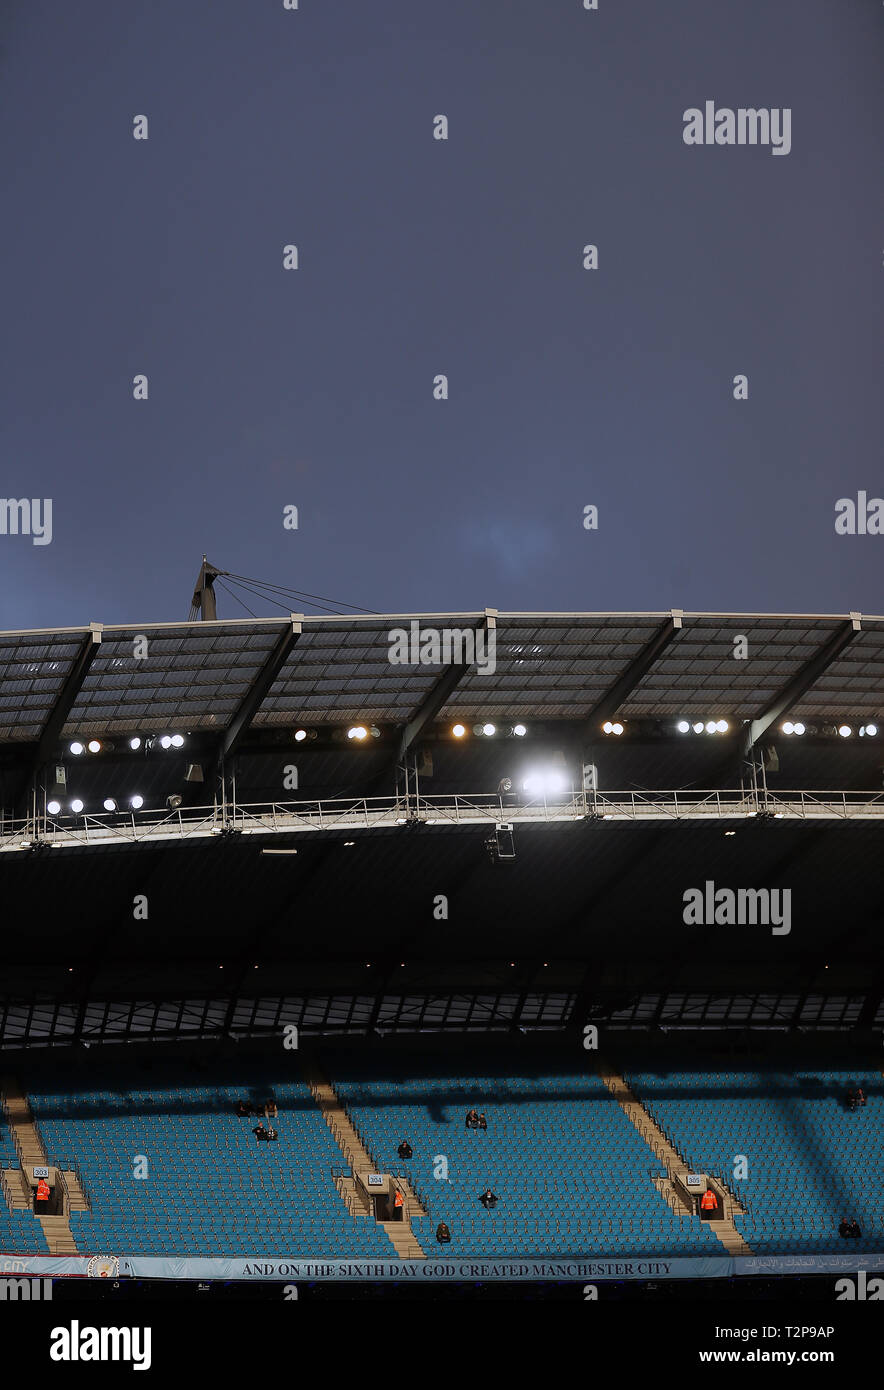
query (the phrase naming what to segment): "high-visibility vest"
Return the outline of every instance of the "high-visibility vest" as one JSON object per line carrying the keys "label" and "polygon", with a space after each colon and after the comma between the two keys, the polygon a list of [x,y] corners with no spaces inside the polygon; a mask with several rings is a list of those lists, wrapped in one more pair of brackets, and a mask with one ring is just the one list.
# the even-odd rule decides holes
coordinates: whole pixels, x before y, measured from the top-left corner
{"label": "high-visibility vest", "polygon": [[717,1208],[717,1198],[711,1190],[707,1190],[701,1200],[701,1208],[707,1210]]}
{"label": "high-visibility vest", "polygon": [[394,1204],[397,1208],[403,1206],[403,1200],[401,1192],[398,1190],[396,1190],[394,1198]]}
{"label": "high-visibility vest", "polygon": [[40,1179],[37,1188],[37,1196],[38,1200],[48,1200],[50,1195],[50,1189],[48,1184],[44,1179]]}

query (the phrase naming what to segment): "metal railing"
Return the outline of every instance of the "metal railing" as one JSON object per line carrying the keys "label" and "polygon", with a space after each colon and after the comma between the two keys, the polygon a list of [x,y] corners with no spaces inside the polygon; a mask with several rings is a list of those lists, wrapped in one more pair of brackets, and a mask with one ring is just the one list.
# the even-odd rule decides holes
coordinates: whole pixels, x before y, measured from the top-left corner
{"label": "metal railing", "polygon": [[408,792],[401,796],[300,800],[237,804],[234,799],[209,806],[51,816],[45,813],[1,821],[0,852],[19,852],[45,846],[93,847],[102,844],[151,842],[229,834],[260,836],[340,830],[367,830],[419,824],[433,826],[512,823],[535,824],[589,820],[710,820],[760,818],[860,820],[884,820],[884,792],[817,790],[728,789],[658,789],[651,791],[573,791],[557,796],[529,797],[516,794],[469,793],[425,795]]}

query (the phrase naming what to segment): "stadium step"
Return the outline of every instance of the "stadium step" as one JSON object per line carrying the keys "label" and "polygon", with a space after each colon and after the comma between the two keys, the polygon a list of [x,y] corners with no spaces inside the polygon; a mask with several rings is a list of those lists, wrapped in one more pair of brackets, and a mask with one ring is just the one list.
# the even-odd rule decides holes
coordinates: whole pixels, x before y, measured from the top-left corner
{"label": "stadium step", "polygon": [[[370,1217],[372,1213],[368,1200],[356,1178],[358,1173],[375,1173],[378,1167],[363,1144],[342,1103],[315,1058],[303,1057],[302,1063],[305,1079],[353,1176],[337,1178],[335,1185],[350,1214],[359,1217]],[[404,1219],[400,1222],[378,1222],[387,1235],[398,1256],[404,1259],[425,1259],[426,1255],[414,1234],[411,1224],[412,1217],[425,1216],[426,1212],[406,1179],[399,1177],[395,1180],[405,1200]]]}
{"label": "stadium step", "polygon": [[[77,1253],[77,1247],[70,1229],[69,1211],[88,1211],[88,1203],[77,1176],[72,1170],[63,1170],[51,1164],[45,1152],[27,1098],[15,1077],[0,1078],[0,1105],[7,1118],[21,1168],[0,1171],[0,1187],[8,1194],[12,1210],[29,1211],[41,1225],[51,1254]],[[66,1200],[67,1212],[53,1215],[39,1216],[33,1212],[33,1189],[28,1175],[35,1167],[50,1167],[50,1180],[55,1186],[60,1180]]]}
{"label": "stadium step", "polygon": [[62,1215],[37,1216],[36,1219],[42,1227],[50,1253],[55,1254],[79,1254],[78,1249],[70,1229],[68,1218]]}
{"label": "stadium step", "polygon": [[[673,1197],[678,1194],[674,1179],[682,1177],[691,1170],[629,1087],[624,1078],[600,1061],[598,1073],[613,1097],[666,1170],[668,1176],[658,1188],[663,1198],[667,1200],[667,1190]],[[709,1228],[731,1256],[746,1256],[754,1253],[742,1238],[733,1221],[734,1213],[742,1213],[742,1207],[725,1192],[723,1219],[709,1223]],[[676,1204],[672,1209],[680,1210]]]}

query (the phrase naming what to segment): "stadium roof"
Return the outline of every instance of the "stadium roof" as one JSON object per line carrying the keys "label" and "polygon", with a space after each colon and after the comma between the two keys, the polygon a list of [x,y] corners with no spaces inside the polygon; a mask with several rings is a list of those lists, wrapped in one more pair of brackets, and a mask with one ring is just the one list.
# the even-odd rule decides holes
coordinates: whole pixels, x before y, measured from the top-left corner
{"label": "stadium roof", "polygon": [[[471,613],[301,617],[107,626],[0,633],[0,743],[57,740],[75,734],[108,735],[160,730],[175,725],[193,731],[272,728],[293,723],[334,724],[356,719],[407,725],[417,720],[517,717],[536,719],[662,718],[696,713],[754,722],[786,707],[800,720],[876,717],[884,706],[884,618],[847,615],[754,615],[671,612],[645,613],[499,613],[487,610]],[[392,630],[417,623],[420,631],[494,629],[494,666],[392,663],[389,654]],[[739,638],[746,639],[745,658],[734,657]]]}

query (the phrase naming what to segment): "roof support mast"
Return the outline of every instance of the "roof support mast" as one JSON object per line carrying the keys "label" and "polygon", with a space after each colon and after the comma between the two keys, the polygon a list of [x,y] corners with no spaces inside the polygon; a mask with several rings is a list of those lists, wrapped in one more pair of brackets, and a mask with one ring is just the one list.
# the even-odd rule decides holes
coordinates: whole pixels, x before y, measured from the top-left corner
{"label": "roof support mast", "polygon": [[191,610],[191,619],[198,614],[201,620],[208,621],[217,621],[217,615],[215,594],[213,584],[220,571],[209,563],[204,554],[193,595]]}

